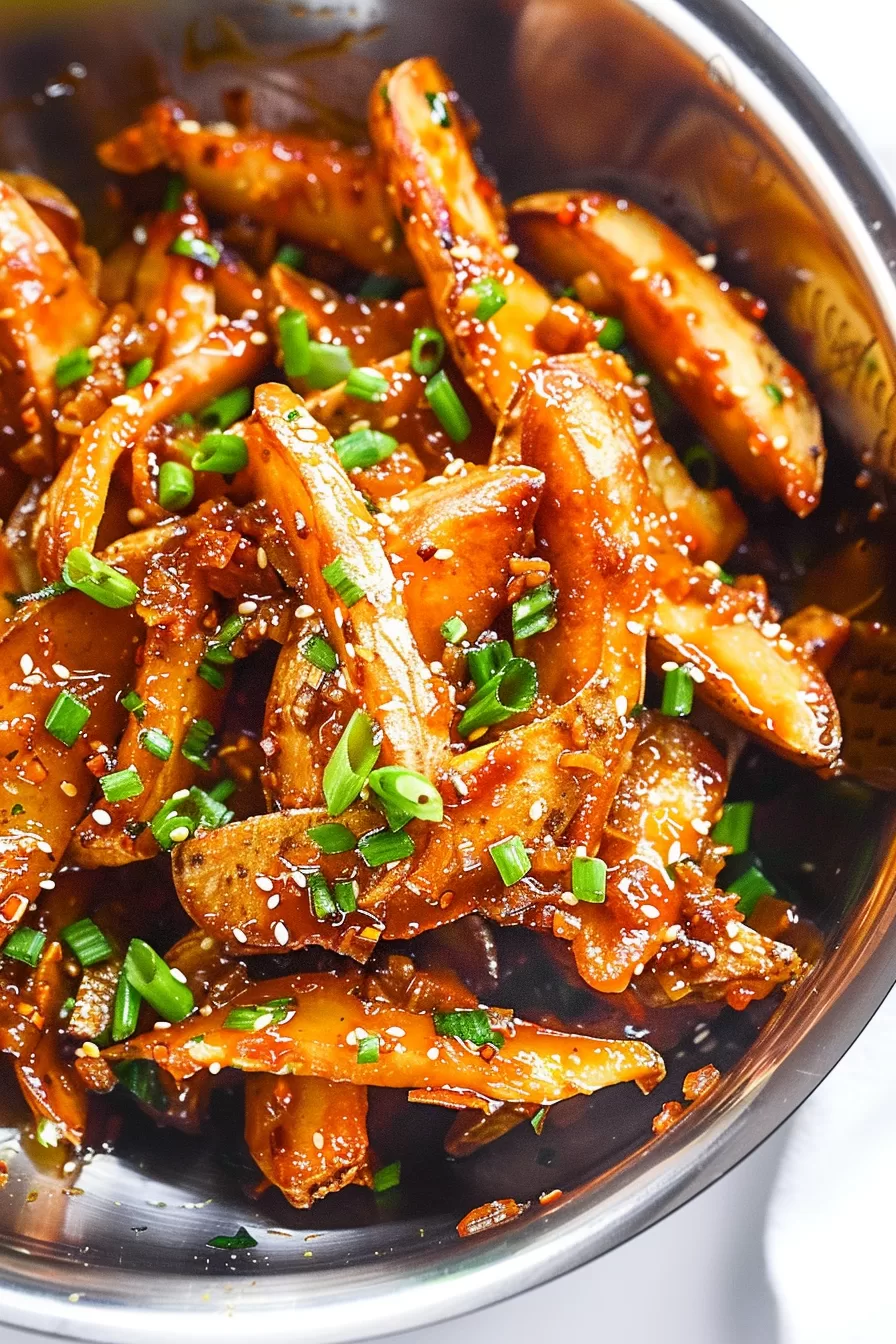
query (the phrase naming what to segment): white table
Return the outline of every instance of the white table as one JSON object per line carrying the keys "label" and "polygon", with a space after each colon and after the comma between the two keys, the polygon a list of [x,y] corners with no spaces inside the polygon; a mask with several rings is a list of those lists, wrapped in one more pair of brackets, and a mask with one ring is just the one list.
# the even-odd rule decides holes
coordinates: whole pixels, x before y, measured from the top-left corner
{"label": "white table", "polygon": [[[529,1294],[463,1319],[394,1337],[396,1344],[514,1344],[551,1338],[559,1323],[569,1335],[579,1326],[585,1339],[622,1340],[642,1344],[776,1344],[775,1306],[763,1262],[763,1228],[766,1203],[787,1136],[787,1127],[711,1189],[654,1228],[599,1261]],[[752,6],[797,53],[844,110],[866,142],[896,178],[896,121],[891,108],[892,70],[896,15],[889,0],[851,0],[847,12],[834,0],[751,0]],[[0,1325],[0,1344],[49,1344],[49,1337],[24,1334]],[[835,1086],[836,1070],[826,1087]]]}

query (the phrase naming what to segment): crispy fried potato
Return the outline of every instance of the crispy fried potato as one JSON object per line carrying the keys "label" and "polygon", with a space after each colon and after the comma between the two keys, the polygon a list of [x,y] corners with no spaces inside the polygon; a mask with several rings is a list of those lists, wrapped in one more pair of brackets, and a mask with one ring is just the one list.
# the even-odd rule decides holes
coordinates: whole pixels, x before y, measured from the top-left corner
{"label": "crispy fried potato", "polygon": [[367,1109],[367,1088],[350,1082],[332,1082],[320,1077],[276,1077],[256,1073],[246,1079],[246,1115],[245,1136],[250,1152],[261,1170],[295,1208],[309,1208],[313,1202],[350,1184],[371,1185],[366,1121]]}
{"label": "crispy fried potato", "polygon": [[586,271],[596,271],[619,305],[630,334],[711,439],[743,483],[762,498],[780,498],[801,518],[819,503],[825,456],[819,411],[801,375],[782,356],[760,328],[734,301],[729,288],[701,265],[692,249],[668,227],[632,202],[597,193],[550,192],[515,202],[511,214],[514,227],[540,265],[567,284]]}
{"label": "crispy fried potato", "polygon": [[176,209],[158,213],[147,227],[147,240],[133,278],[132,303],[139,317],[160,335],[156,351],[156,366],[160,367],[190,353],[202,344],[216,324],[216,294],[211,272],[205,265],[170,251],[172,243],[185,231],[196,240],[209,241],[208,225],[193,193],[187,191]]}
{"label": "crispy fried potato", "polygon": [[[51,878],[89,801],[96,782],[87,762],[98,760],[104,773],[103,752],[112,752],[126,715],[117,698],[131,679],[142,624],[135,607],[99,612],[92,600],[73,591],[46,601],[27,603],[7,625],[0,639],[0,763],[0,939],[4,939],[21,920],[31,901],[37,899],[40,881]],[[89,724],[70,748],[49,733],[43,723],[62,691],[74,696],[91,710]],[[140,583],[152,545],[159,543],[158,535],[144,534],[139,542],[129,538],[106,551],[102,558]]]}
{"label": "crispy fried potato", "polygon": [[441,658],[445,642],[439,627],[449,618],[458,614],[465,622],[471,641],[488,628],[506,606],[511,557],[528,555],[532,521],[540,500],[543,475],[527,466],[470,467],[439,484],[421,486],[402,495],[396,503],[395,525],[387,530],[387,548],[395,576],[404,583],[403,596],[412,633],[426,662]]}
{"label": "crispy fried potato", "polygon": [[93,549],[104,511],[112,473],[121,455],[133,446],[160,420],[207,405],[215,397],[254,378],[264,362],[264,345],[254,344],[251,338],[258,328],[250,322],[234,322],[211,331],[200,348],[151,374],[142,388],[118,399],[83,436],[46,493],[44,517],[39,532],[38,551],[42,574],[48,580],[58,579],[69,550],[78,545]]}
{"label": "crispy fried potato", "polygon": [[413,267],[393,219],[370,152],[295,133],[217,127],[201,128],[176,101],[164,100],[145,108],[140,122],[97,147],[97,154],[105,167],[121,173],[136,174],[163,164],[182,174],[208,205],[227,214],[245,215],[308,244],[337,251],[362,269],[413,278]]}
{"label": "crispy fried potato", "polygon": [[[585,310],[567,301],[559,314],[545,289],[514,261],[515,249],[509,247],[496,188],[481,174],[472,155],[456,94],[435,60],[422,58],[405,62],[378,78],[369,102],[370,133],[388,181],[394,211],[404,225],[408,244],[427,287],[434,312],[460,370],[493,421],[498,421],[509,403],[522,373],[546,354],[583,346],[596,332]],[[472,287],[482,281],[501,284],[508,301],[488,320],[479,320],[475,315],[480,299]]]}
{"label": "crispy fried potato", "polygon": [[280,311],[286,307],[306,314],[309,334],[312,339],[345,346],[351,351],[356,364],[367,365],[378,363],[410,347],[414,332],[419,327],[432,325],[433,317],[426,291],[419,288],[411,289],[399,300],[367,300],[345,296],[319,280],[309,278],[288,266],[274,263],[268,271],[263,287],[272,328]]}
{"label": "crispy fried potato", "polygon": [[[618,1082],[636,1081],[648,1089],[663,1078],[665,1070],[660,1056],[646,1043],[631,1040],[609,1041],[551,1031],[492,1011],[489,1018],[505,1040],[489,1059],[454,1037],[439,1036],[432,1018],[380,1003],[366,1003],[334,976],[305,976],[266,981],[263,997],[256,987],[235,999],[230,1007],[282,999],[293,1002],[284,1019],[248,1033],[222,1027],[227,1008],[139,1037],[103,1052],[109,1062],[135,1058],[153,1059],[177,1078],[186,1078],[215,1063],[255,1073],[293,1073],[328,1078],[332,1081],[407,1089],[454,1087],[498,1100],[547,1104],[578,1094],[588,1094]],[[359,1028],[380,1038],[379,1060],[368,1064],[358,1063],[356,1037]],[[203,1040],[195,1041],[196,1025],[201,1019]],[[387,1031],[390,1027],[402,1029],[400,1040]]]}
{"label": "crispy fried potato", "polygon": [[807,657],[813,660],[824,673],[828,670],[849,639],[851,623],[848,618],[817,604],[811,604],[793,613],[782,623],[782,632]]}
{"label": "crispy fried potato", "polygon": [[3,370],[0,393],[8,422],[13,425],[24,442],[16,454],[24,468],[36,475],[53,465],[55,449],[52,418],[57,402],[56,369],[59,359],[81,346],[92,347],[99,330],[104,307],[92,294],[56,236],[18,192],[5,181],[0,181],[0,235],[4,239],[0,264],[0,361]]}
{"label": "crispy fried potato", "polygon": [[642,969],[667,940],[665,931],[679,919],[683,891],[668,867],[684,856],[698,858],[726,793],[727,777],[724,761],[708,740],[685,722],[652,713],[644,713],[630,765],[613,800],[599,854],[608,865],[605,903],[599,904],[558,905],[552,921],[555,935],[571,940],[577,968],[584,981],[600,992],[617,993],[626,989],[639,965]]}
{"label": "crispy fried potato", "polygon": [[77,263],[78,252],[84,241],[84,227],[80,212],[73,202],[60,188],[38,176],[23,172],[0,171],[0,181],[16,191],[28,204],[56,237],[69,256]]}
{"label": "crispy fried potato", "polygon": [[[266,384],[256,391],[256,424],[251,469],[256,472],[261,493],[277,507],[292,549],[298,557],[304,576],[307,601],[318,611],[339,654],[349,687],[382,728],[384,761],[400,759],[402,764],[432,778],[439,770],[448,749],[448,728],[452,714],[446,687],[440,684],[415,647],[402,599],[372,519],[335,456],[329,436],[308,413],[300,399],[280,384]],[[347,607],[322,577],[322,569],[339,558],[364,594]]]}

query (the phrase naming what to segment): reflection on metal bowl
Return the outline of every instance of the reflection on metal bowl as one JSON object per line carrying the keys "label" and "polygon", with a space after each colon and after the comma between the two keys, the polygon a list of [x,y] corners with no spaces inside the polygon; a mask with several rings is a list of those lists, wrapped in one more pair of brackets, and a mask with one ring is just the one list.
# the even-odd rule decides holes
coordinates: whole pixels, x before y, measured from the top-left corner
{"label": "reflection on metal bowl", "polygon": [[[4,1101],[2,1153],[11,1173],[0,1199],[0,1321],[96,1340],[242,1339],[248,1327],[268,1339],[346,1340],[419,1325],[529,1288],[622,1242],[701,1190],[765,1138],[806,1096],[862,1029],[893,982],[896,855],[890,799],[855,780],[821,781],[763,757],[754,768],[765,801],[757,812],[761,843],[824,938],[820,962],[782,1004],[772,999],[746,1012],[691,1013],[680,1046],[668,1052],[672,1085],[696,1062],[713,1061],[725,1076],[710,1098],[659,1141],[646,1141],[657,1103],[619,1090],[577,1103],[576,1121],[538,1139],[527,1124],[463,1161],[436,1160],[445,1124],[424,1117],[400,1193],[379,1198],[354,1189],[301,1214],[272,1194],[250,1204],[226,1091],[216,1099],[214,1147],[176,1131],[157,1134],[136,1118],[112,1151],[99,1151],[75,1171],[50,1170],[17,1138],[15,1101]],[[820,91],[738,0],[385,0],[311,7],[272,0],[223,0],[212,13],[203,0],[82,0],[77,6],[26,4],[0,18],[5,57],[0,82],[0,161],[45,174],[100,220],[104,176],[90,150],[159,93],[177,90],[213,119],[221,92],[236,83],[252,89],[259,121],[273,126],[323,116],[339,135],[358,133],[369,82],[383,65],[426,50],[442,60],[482,123],[481,149],[508,197],[547,187],[599,186],[626,191],[696,237],[715,241],[725,274],[768,299],[777,337],[811,381],[841,439],[840,454],[896,475],[896,297],[889,271],[896,263],[896,217],[873,171]],[[454,1225],[474,1204],[507,1196],[533,1203],[524,1216],[487,1237],[460,1241]],[[251,1227],[259,1246],[228,1257],[207,1249],[208,1239],[242,1224]],[[874,565],[863,565],[870,612],[886,600]],[[384,1100],[372,1124],[398,1143],[396,1114]],[[563,1196],[542,1207],[537,1195],[556,1187]],[[504,950],[511,977],[516,945]]]}

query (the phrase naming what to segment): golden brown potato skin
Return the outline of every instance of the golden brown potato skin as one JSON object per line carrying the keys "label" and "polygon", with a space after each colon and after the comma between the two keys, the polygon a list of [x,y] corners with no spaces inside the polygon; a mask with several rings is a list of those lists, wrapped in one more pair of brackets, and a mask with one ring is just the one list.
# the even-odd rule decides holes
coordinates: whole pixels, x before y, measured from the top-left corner
{"label": "golden brown potato skin", "polygon": [[620,309],[629,332],[743,482],[761,498],[780,498],[801,518],[812,512],[819,500],[826,456],[819,411],[800,373],[787,363],[758,325],[737,307],[727,286],[698,264],[694,251],[669,228],[633,202],[598,193],[552,192],[516,201],[511,213],[515,231],[542,268],[568,285],[584,272],[596,271]]}

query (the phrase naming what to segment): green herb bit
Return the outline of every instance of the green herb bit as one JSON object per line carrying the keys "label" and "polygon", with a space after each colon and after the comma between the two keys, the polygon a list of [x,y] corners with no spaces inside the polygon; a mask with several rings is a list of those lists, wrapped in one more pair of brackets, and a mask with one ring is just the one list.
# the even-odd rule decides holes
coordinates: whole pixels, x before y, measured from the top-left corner
{"label": "green herb bit", "polygon": [[212,1238],[206,1243],[208,1247],[215,1249],[230,1250],[252,1249],[257,1246],[257,1242],[247,1231],[244,1227],[240,1227],[235,1235],[222,1235]]}
{"label": "green herb bit", "polygon": [[503,883],[507,887],[512,886],[531,870],[531,861],[520,837],[515,835],[506,838],[490,846],[489,851]]}
{"label": "green herb bit", "polygon": [[446,1011],[435,1011],[432,1016],[437,1035],[455,1038],[477,1046],[492,1045],[499,1049],[504,1045],[504,1038],[502,1034],[493,1030],[486,1009],[458,1009]]}
{"label": "green herb bit", "polygon": [[337,669],[339,662],[337,653],[327,641],[318,635],[312,635],[301,647],[302,654],[310,663],[321,671],[327,673],[332,673]]}
{"label": "green herb bit", "polygon": [[181,748],[181,753],[186,760],[201,769],[206,771],[210,769],[209,756],[215,732],[214,725],[206,719],[194,719],[190,726]]}
{"label": "green herb bit", "polygon": [[194,471],[214,472],[227,476],[233,475],[242,470],[248,465],[248,449],[245,439],[238,435],[220,432],[213,432],[208,434],[201,440],[192,456],[191,464]]}
{"label": "green herb bit", "polygon": [[507,303],[508,297],[505,286],[499,281],[489,276],[484,276],[474,282],[470,287],[473,294],[477,297],[478,301],[474,314],[475,318],[481,322],[486,322],[498,312]]}
{"label": "green herb bit", "polygon": [[334,589],[347,607],[351,607],[361,599],[365,594],[364,590],[350,569],[347,563],[342,555],[338,555],[331,563],[323,567],[321,572],[323,577],[330,587]]}
{"label": "green herb bit", "polygon": [[384,401],[389,391],[389,380],[377,369],[367,367],[351,368],[348,374],[345,386],[346,395],[371,403]]}
{"label": "green herb bit", "polygon": [[757,866],[753,865],[740,875],[726,890],[738,896],[737,909],[748,920],[760,899],[765,896],[776,896],[776,888],[766,877]]}
{"label": "green herb bit", "polygon": [[579,900],[588,903],[603,903],[606,898],[607,865],[605,861],[597,857],[575,855],[572,860],[571,871],[572,894]]}
{"label": "green herb bit", "polygon": [[404,830],[385,829],[369,832],[358,840],[358,853],[368,867],[373,868],[411,857],[414,852],[414,841]]}
{"label": "green herb bit", "polygon": [[307,316],[302,310],[286,307],[279,315],[277,320],[279,341],[283,358],[283,365],[286,376],[291,379],[306,377],[310,372],[312,355]]}
{"label": "green herb bit", "polygon": [[279,265],[286,266],[295,271],[300,271],[305,261],[305,254],[303,248],[287,243],[280,246],[274,258],[274,263]]}
{"label": "green herb bit", "polygon": [[3,954],[15,960],[23,962],[32,967],[36,966],[47,939],[46,934],[41,931],[22,926],[13,931],[2,946]]}
{"label": "green herb bit", "polygon": [[440,369],[426,384],[424,393],[435,415],[448,437],[459,443],[465,441],[470,435],[472,428],[472,422],[463,404],[444,370]]}
{"label": "green herb bit", "polygon": [[183,1020],[194,1009],[194,999],[190,988],[175,977],[163,959],[148,943],[135,937],[129,944],[124,963],[124,973],[135,990],[147,1001],[163,1020],[173,1023]]}
{"label": "green herb bit", "polygon": [[333,855],[355,851],[357,844],[357,839],[353,832],[346,826],[338,822],[326,822],[310,828],[306,832],[307,836],[324,854]]}
{"label": "green herb bit", "polygon": [[194,237],[190,231],[184,231],[173,240],[168,249],[171,254],[182,256],[207,267],[213,270],[221,260],[221,253],[214,245],[202,239]]}
{"label": "green herb bit", "polygon": [[451,119],[448,108],[448,98],[444,92],[434,92],[426,91],[425,96],[430,108],[431,121],[444,128],[449,128],[451,124]]}
{"label": "green herb bit", "polygon": [[380,1051],[380,1040],[376,1034],[368,1034],[359,1041],[357,1047],[357,1064],[369,1064],[378,1062]]}
{"label": "green herb bit", "polygon": [[446,347],[444,337],[438,329],[427,326],[416,329],[413,334],[410,355],[411,369],[420,376],[430,379],[439,369],[443,361]]}
{"label": "green herb bit", "polygon": [[154,1061],[135,1059],[123,1061],[113,1066],[113,1070],[120,1084],[133,1094],[136,1099],[153,1111],[164,1113],[168,1108],[167,1098],[162,1083],[159,1067]]}
{"label": "green herb bit", "polygon": [[537,674],[535,666],[531,661],[521,658],[513,658],[496,672],[492,678],[477,690],[468,703],[457,729],[459,736],[466,738],[479,730],[502,722],[511,717],[528,709],[534,701],[537,693]]}
{"label": "green herb bit", "polygon": [[55,381],[58,388],[62,390],[89,376],[93,369],[93,361],[87,348],[82,346],[59,358],[55,370]]}
{"label": "green herb bit", "polygon": [[83,547],[76,547],[69,551],[63,566],[62,578],[67,585],[109,609],[122,609],[133,605],[139,594],[139,587],[126,575],[121,573],[93,555]]}
{"label": "green herb bit", "polygon": [[617,316],[606,316],[597,318],[602,324],[597,336],[597,342],[601,348],[612,351],[617,351],[623,346],[626,336],[624,324]]}
{"label": "green herb bit", "polygon": [[124,801],[139,796],[143,791],[144,785],[138,770],[132,765],[123,770],[112,772],[100,778],[100,786],[106,800],[113,803]]}
{"label": "green herb bit", "polygon": [[440,628],[440,633],[447,644],[456,645],[462,642],[468,634],[468,628],[460,616],[455,615],[443,623]]}
{"label": "green herb bit", "polygon": [[768,382],[762,385],[764,390],[774,405],[781,406],[785,399],[782,389],[778,385]]}
{"label": "green herb bit", "polygon": [[685,717],[692,711],[694,696],[694,680],[687,664],[667,671],[664,679],[661,709],[663,714],[675,717]]}
{"label": "green herb bit", "polygon": [[62,929],[59,936],[69,947],[80,963],[85,968],[109,959],[113,954],[114,949],[102,930],[89,918],[83,918]]}
{"label": "green herb bit", "polygon": [[329,814],[334,817],[344,811],[359,795],[378,759],[381,747],[381,736],[375,721],[363,711],[355,710],[346,726],[323,772],[322,787]]}
{"label": "green herb bit", "polygon": [[138,744],[156,758],[162,761],[166,761],[170,758],[173,748],[173,741],[167,734],[157,728],[142,729],[138,735]]}
{"label": "green herb bit", "polygon": [[137,361],[127,372],[125,380],[126,388],[131,389],[145,383],[152,373],[153,369],[153,361],[151,357],[147,356]]}
{"label": "green herb bit", "polygon": [[249,387],[243,386],[226,392],[209,404],[199,416],[200,424],[221,431],[227,431],[233,424],[247,416],[252,408],[252,393]]}
{"label": "green herb bit", "polygon": [[715,844],[729,848],[734,856],[748,851],[754,810],[754,804],[751,800],[724,804],[723,815],[713,828],[711,835]]}
{"label": "green herb bit", "polygon": [[80,700],[66,691],[61,691],[57,696],[46,717],[44,723],[46,730],[66,747],[72,747],[90,718],[91,712],[90,708]]}
{"label": "green herb bit", "polygon": [[556,603],[557,591],[550,582],[545,582],[527,592],[513,604],[511,611],[511,619],[514,638],[518,640],[527,639],[551,629],[556,623]]}
{"label": "green herb bit", "polygon": [[[371,789],[387,805],[403,816],[405,820],[412,818],[439,823],[443,818],[443,801],[436,787],[422,774],[402,767],[386,766],[372,771],[368,781]],[[398,830],[403,821],[391,829]]]}
{"label": "green herb bit", "polygon": [[315,390],[324,390],[347,379],[353,367],[353,361],[350,349],[344,345],[328,344],[312,340],[309,345],[310,359],[308,371],[305,376],[309,387]]}
{"label": "green herb bit", "polygon": [[307,874],[308,890],[314,915],[318,920],[323,921],[333,918],[336,914],[337,908],[330,887],[322,873],[316,872]]}
{"label": "green herb bit", "polygon": [[397,1160],[375,1172],[373,1176],[373,1190],[377,1193],[382,1193],[388,1190],[399,1186],[401,1178],[401,1162]]}
{"label": "green herb bit", "polygon": [[366,469],[389,459],[398,447],[398,440],[386,433],[372,429],[361,429],[336,439],[333,445],[340,462],[346,472],[357,469]]}

